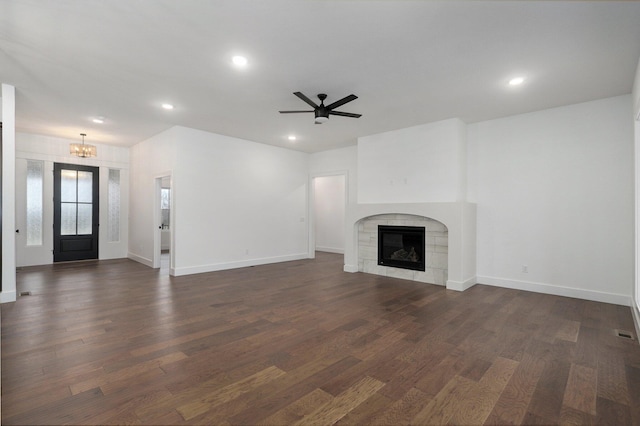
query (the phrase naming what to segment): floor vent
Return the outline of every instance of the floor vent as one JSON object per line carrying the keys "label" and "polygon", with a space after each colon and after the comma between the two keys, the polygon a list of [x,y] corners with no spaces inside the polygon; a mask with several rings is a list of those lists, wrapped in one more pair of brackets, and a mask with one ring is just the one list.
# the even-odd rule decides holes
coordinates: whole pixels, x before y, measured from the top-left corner
{"label": "floor vent", "polygon": [[620,330],[616,329],[615,332],[617,336],[623,338],[627,339],[634,340],[633,334],[631,332],[623,330]]}
{"label": "floor vent", "polygon": [[22,291],[24,292],[20,292],[20,296],[30,296],[31,294],[31,292],[29,291]]}

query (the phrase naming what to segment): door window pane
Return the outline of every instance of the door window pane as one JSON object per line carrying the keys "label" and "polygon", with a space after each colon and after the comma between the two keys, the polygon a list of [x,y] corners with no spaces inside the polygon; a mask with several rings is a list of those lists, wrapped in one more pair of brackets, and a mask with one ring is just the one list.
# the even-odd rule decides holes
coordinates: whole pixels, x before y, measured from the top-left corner
{"label": "door window pane", "polygon": [[161,188],[161,209],[170,209],[170,188]]}
{"label": "door window pane", "polygon": [[92,234],[92,204],[77,204],[77,235],[88,235]]}
{"label": "door window pane", "polygon": [[44,165],[42,161],[27,160],[26,208],[27,214],[26,220],[27,234],[26,246],[42,245],[43,225],[43,173]]}
{"label": "door window pane", "polygon": [[92,177],[93,173],[85,171],[78,171],[78,202],[92,203]]}
{"label": "door window pane", "polygon": [[120,170],[114,169],[109,169],[108,184],[108,242],[115,242],[119,241],[120,231],[119,233],[120,211]]}
{"label": "door window pane", "polygon": [[162,225],[162,229],[168,229],[170,224],[170,208],[171,188],[161,188],[161,203]]}
{"label": "door window pane", "polygon": [[76,235],[76,203],[61,203],[61,228],[60,235]]}
{"label": "door window pane", "polygon": [[76,186],[77,176],[77,172],[74,170],[67,170],[63,169],[61,172],[61,202],[76,202],[77,198],[76,199],[77,190]]}

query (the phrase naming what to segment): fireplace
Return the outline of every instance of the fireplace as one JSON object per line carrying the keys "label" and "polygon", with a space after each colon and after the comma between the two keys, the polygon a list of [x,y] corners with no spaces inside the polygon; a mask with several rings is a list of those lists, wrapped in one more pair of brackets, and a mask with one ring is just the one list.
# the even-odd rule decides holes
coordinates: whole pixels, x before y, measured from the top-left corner
{"label": "fireplace", "polygon": [[[476,283],[475,276],[467,278],[468,274],[475,274],[476,220],[476,205],[468,203],[417,203],[413,204],[350,204],[347,209],[344,272],[360,272],[382,276],[445,286],[449,289],[460,291],[467,289]],[[411,270],[378,265],[378,227],[382,225],[425,227],[425,271]]]}
{"label": "fireplace", "polygon": [[425,227],[415,226],[396,226],[378,225],[378,265],[420,271],[425,271]]}

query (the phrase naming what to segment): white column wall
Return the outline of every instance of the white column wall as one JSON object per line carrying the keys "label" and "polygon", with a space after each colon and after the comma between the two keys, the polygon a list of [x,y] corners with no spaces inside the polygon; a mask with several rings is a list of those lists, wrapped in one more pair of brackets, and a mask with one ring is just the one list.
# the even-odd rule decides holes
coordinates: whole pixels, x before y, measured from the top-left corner
{"label": "white column wall", "polygon": [[15,231],[15,87],[7,84],[1,84],[2,120],[3,124],[2,131],[2,247],[2,292],[0,292],[0,303],[16,301],[16,272]]}
{"label": "white column wall", "polygon": [[[632,307],[636,326],[636,331],[640,334],[640,119],[636,119],[634,126],[634,141],[635,153],[634,157],[635,163],[635,246],[635,277]],[[637,110],[636,117],[640,114],[640,110]]]}
{"label": "white column wall", "polygon": [[632,93],[632,98],[634,102],[633,108],[634,130],[634,142],[635,154],[634,158],[635,176],[635,271],[634,294],[632,306],[636,327],[636,331],[640,332],[640,60],[639,58],[635,76]]}

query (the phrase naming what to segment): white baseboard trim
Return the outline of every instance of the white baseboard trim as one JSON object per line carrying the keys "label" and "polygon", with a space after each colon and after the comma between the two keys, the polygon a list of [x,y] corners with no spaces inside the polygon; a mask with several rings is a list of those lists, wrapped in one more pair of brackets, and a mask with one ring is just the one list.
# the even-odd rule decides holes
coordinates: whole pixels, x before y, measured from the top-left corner
{"label": "white baseboard trim", "polygon": [[636,304],[632,299],[631,304],[631,309],[635,327],[636,334],[636,338],[640,338],[640,312]]}
{"label": "white baseboard trim", "polygon": [[344,249],[338,248],[326,247],[320,246],[316,246],[316,251],[326,252],[340,254],[344,254]]}
{"label": "white baseboard trim", "polygon": [[16,291],[4,291],[0,292],[0,303],[6,303],[15,302],[17,299],[17,295]]}
{"label": "white baseboard trim", "polygon": [[132,260],[145,265],[146,266],[153,268],[153,261],[150,259],[137,255],[133,253],[129,252],[126,257]]}
{"label": "white baseboard trim", "polygon": [[599,302],[615,304],[625,306],[631,306],[631,298],[627,295],[602,292],[548,284],[491,277],[483,276],[477,276],[477,283],[499,287],[535,292],[594,301]]}
{"label": "white baseboard trim", "polygon": [[354,273],[358,272],[358,267],[357,265],[353,265],[345,264],[342,271],[350,273]]}
{"label": "white baseboard trim", "polygon": [[308,253],[302,253],[298,254],[254,259],[205,265],[186,267],[174,268],[172,275],[179,276],[233,269],[274,263],[278,263],[297,260],[308,259]]}
{"label": "white baseboard trim", "polygon": [[464,291],[474,286],[477,282],[477,278],[475,276],[461,282],[459,281],[447,280],[446,286],[447,290]]}

